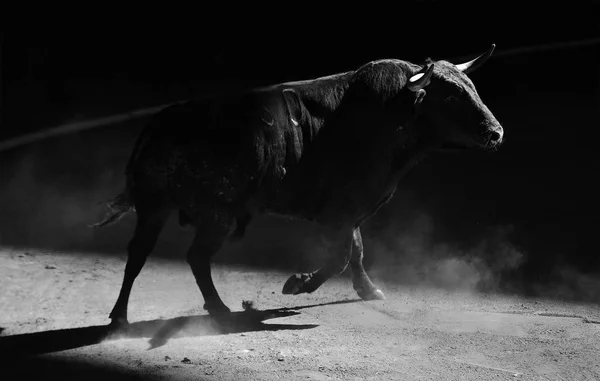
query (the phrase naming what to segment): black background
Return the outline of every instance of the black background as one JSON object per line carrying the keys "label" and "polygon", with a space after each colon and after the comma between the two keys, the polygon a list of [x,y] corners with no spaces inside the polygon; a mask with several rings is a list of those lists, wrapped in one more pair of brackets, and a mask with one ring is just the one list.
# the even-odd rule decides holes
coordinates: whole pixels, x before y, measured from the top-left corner
{"label": "black background", "polygon": [[[596,22],[582,10],[573,24],[562,18],[531,18],[521,22],[498,14],[495,21],[463,15],[440,24],[422,17],[409,21],[346,21],[340,17],[333,22],[290,18],[288,23],[247,22],[196,26],[180,31],[162,24],[116,31],[107,26],[95,31],[27,33],[4,33],[2,43],[2,86],[0,139],[4,140],[57,125],[152,106],[192,96],[204,96],[285,81],[304,79],[349,70],[371,60],[393,57],[418,62],[429,56],[435,59],[472,58],[497,43],[497,54],[471,76],[482,98],[504,126],[506,141],[502,149],[493,154],[476,151],[432,156],[408,175],[394,200],[364,226],[366,250],[377,240],[385,240],[393,232],[413,231],[416,217],[425,214],[435,229],[430,239],[466,248],[499,228],[510,231],[510,242],[520,248],[527,258],[512,274],[530,279],[549,277],[561,267],[571,266],[584,273],[597,273],[600,268],[600,255],[595,243],[599,225],[597,176],[600,171],[600,134],[598,125],[600,66],[600,44],[564,47],[560,43],[600,37]],[[123,254],[135,219],[131,218],[98,232],[85,226],[101,217],[99,202],[119,191],[124,184],[123,169],[136,135],[143,126],[144,119],[53,138],[0,153],[2,183],[0,245]],[[257,264],[286,264],[305,266],[302,242],[317,230],[308,224],[263,218],[249,228],[248,237],[241,249],[231,249],[220,260],[247,261]],[[182,257],[190,236],[171,224],[161,239],[156,255]],[[549,50],[517,52],[513,50],[536,45],[550,45]],[[380,259],[375,252],[368,260],[370,265]]]}

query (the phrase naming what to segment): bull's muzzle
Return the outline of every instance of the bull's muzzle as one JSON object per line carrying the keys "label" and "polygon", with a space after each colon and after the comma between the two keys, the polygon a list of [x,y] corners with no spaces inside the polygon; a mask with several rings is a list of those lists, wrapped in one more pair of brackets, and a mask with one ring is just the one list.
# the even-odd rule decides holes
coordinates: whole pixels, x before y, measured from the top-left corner
{"label": "bull's muzzle", "polygon": [[487,134],[486,135],[486,146],[494,147],[499,145],[502,143],[503,139],[504,132],[502,127],[496,127],[494,128],[489,130]]}

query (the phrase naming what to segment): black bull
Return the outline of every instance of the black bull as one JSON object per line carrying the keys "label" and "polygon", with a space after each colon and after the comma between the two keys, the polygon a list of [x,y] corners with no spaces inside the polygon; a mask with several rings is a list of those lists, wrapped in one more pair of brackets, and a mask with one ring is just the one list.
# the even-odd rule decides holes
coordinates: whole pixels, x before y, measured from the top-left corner
{"label": "black bull", "polygon": [[330,241],[331,258],[317,271],[291,276],[282,289],[284,294],[311,293],[331,277],[343,272],[351,264],[353,288],[363,300],[383,299],[384,295],[370,280],[363,266],[363,250],[360,225],[392,197],[401,177],[429,152],[451,146],[465,148],[476,146],[494,150],[502,141],[503,129],[481,100],[467,74],[481,65],[493,53],[493,44],[488,52],[471,61],[458,65],[443,61],[426,61],[422,66],[399,60],[382,60],[370,62],[353,71],[312,80],[282,84],[229,97],[188,102],[168,107],[154,117],[137,140],[126,169],[126,190],[108,203],[110,209],[106,219],[95,226],[104,226],[135,210],[137,217],[135,232],[128,246],[128,258],[120,294],[110,316],[114,324],[127,323],[127,307],[131,289],[171,212],[177,209],[180,224],[195,227],[195,236],[187,254],[187,259],[205,302],[204,307],[211,315],[230,311],[222,301],[212,281],[210,262],[227,237],[239,240],[255,213],[268,213],[314,221],[323,227]]}

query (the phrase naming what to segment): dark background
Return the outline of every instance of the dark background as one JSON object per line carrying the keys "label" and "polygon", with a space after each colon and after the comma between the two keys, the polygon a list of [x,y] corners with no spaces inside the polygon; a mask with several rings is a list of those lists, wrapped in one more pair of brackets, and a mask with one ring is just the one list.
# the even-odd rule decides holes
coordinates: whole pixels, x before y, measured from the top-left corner
{"label": "dark background", "polygon": [[[573,25],[561,21],[519,25],[504,17],[501,28],[482,19],[478,25],[407,23],[359,24],[324,27],[305,19],[305,29],[276,26],[261,29],[242,26],[217,29],[197,27],[182,33],[165,27],[139,28],[125,32],[107,31],[68,33],[5,33],[2,38],[1,115],[0,141],[71,122],[104,116],[194,96],[210,95],[291,80],[305,79],[353,69],[370,60],[393,57],[418,62],[429,56],[435,59],[472,58],[497,43],[497,53],[480,69],[471,75],[480,95],[505,128],[506,143],[496,154],[477,151],[433,155],[406,177],[393,201],[363,227],[369,267],[384,259],[382,252],[403,258],[409,250],[400,238],[410,234],[425,235],[427,243],[419,242],[421,253],[433,247],[436,255],[473,255],[471,248],[487,241],[518,250],[524,258],[513,266],[500,266],[503,280],[554,280],[565,267],[589,276],[600,272],[600,256],[596,244],[599,224],[597,179],[600,168],[598,112],[600,104],[600,44],[565,47],[559,43],[600,37],[596,21],[583,19]],[[102,216],[102,207],[97,203],[114,195],[124,184],[123,169],[134,141],[146,120],[142,119],[63,136],[0,152],[0,245],[71,251],[123,254],[136,218],[131,217],[114,226],[95,231],[86,226]],[[243,244],[227,248],[216,260],[310,268],[320,255],[316,227],[306,223],[264,218],[252,225]],[[172,220],[162,237],[154,255],[183,258],[191,234],[180,231]],[[507,253],[489,248],[480,252],[491,264]],[[550,46],[548,50],[517,50],[536,45]],[[454,249],[439,251],[440,244]]]}

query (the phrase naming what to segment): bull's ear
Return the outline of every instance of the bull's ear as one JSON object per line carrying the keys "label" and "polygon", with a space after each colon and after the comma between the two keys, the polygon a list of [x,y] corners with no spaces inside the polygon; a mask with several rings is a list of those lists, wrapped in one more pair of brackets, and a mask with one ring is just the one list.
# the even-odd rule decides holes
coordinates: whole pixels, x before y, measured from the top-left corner
{"label": "bull's ear", "polygon": [[414,75],[409,78],[407,86],[408,89],[414,92],[418,91],[429,85],[430,81],[433,71],[434,65],[429,65],[426,70]]}
{"label": "bull's ear", "polygon": [[301,119],[302,115],[302,102],[300,96],[296,90],[292,89],[285,89],[282,91],[288,113],[290,120],[294,125],[298,125]]}
{"label": "bull's ear", "polygon": [[423,89],[421,89],[417,91],[416,90],[414,104],[415,106],[419,106],[423,101],[426,95],[426,91]]}
{"label": "bull's ear", "polygon": [[470,61],[460,64],[456,64],[457,69],[461,71],[466,74],[468,74],[472,72],[483,65],[492,54],[495,48],[495,44],[492,44],[488,51],[485,53]]}

